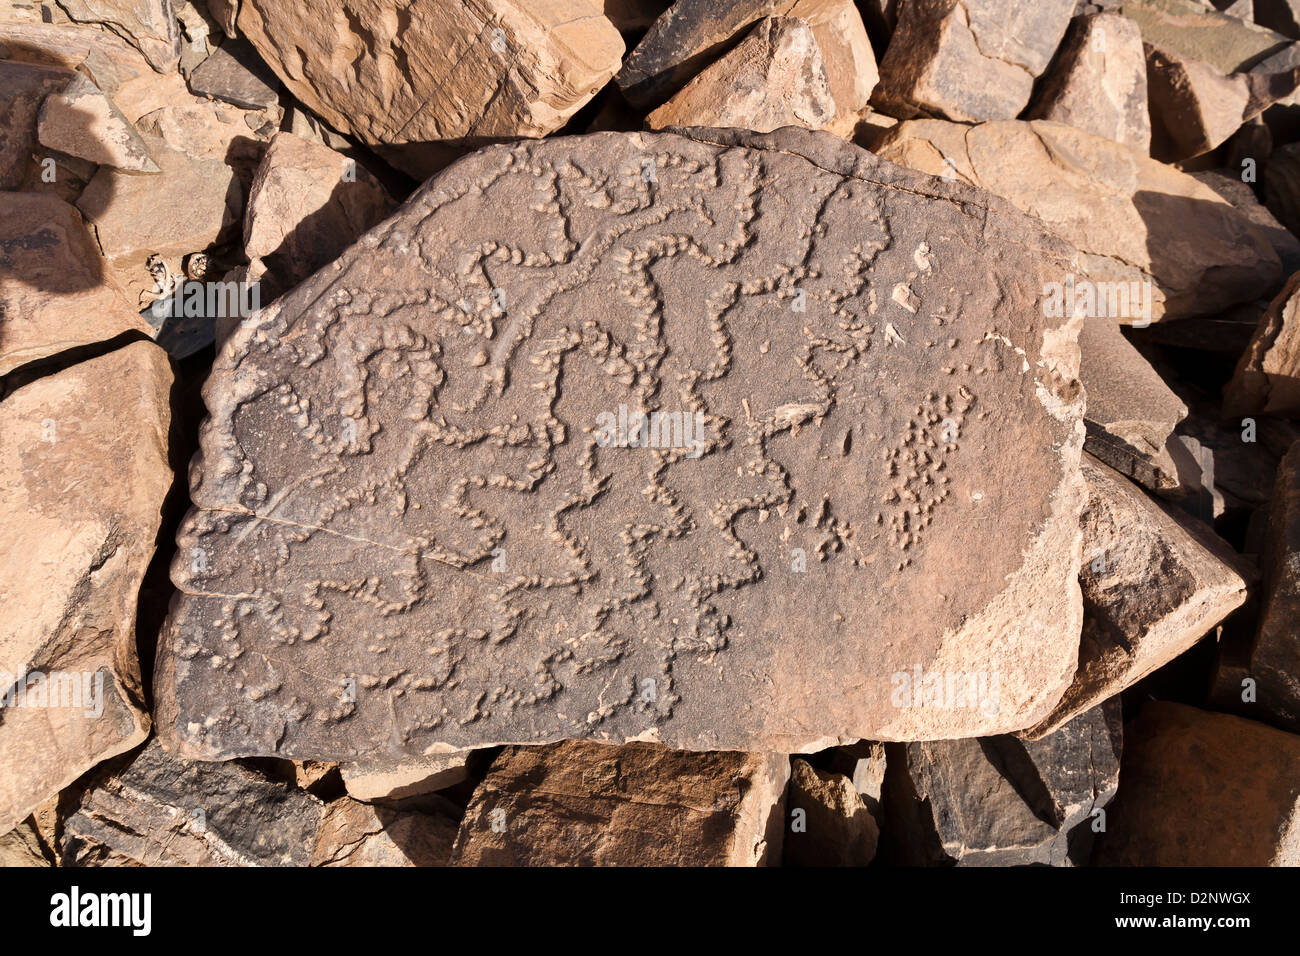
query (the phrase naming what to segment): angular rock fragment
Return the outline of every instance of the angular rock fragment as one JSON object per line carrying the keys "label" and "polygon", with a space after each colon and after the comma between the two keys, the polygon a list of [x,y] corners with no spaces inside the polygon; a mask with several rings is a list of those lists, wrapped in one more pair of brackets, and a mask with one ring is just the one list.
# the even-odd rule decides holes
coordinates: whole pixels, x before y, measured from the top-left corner
{"label": "angular rock fragment", "polygon": [[1074,0],[1046,0],[1009,6],[1000,0],[915,0],[901,5],[897,26],[880,64],[880,83],[873,101],[879,109],[900,117],[935,116],[963,122],[1014,119],[1029,103],[1036,78],[1045,71],[1067,28],[1074,8]]}
{"label": "angular rock fragment", "polygon": [[151,343],[139,342],[23,386],[0,402],[0,494],[8,506],[1,514],[0,619],[0,833],[12,828],[44,801],[97,763],[142,743],[148,730],[135,643],[136,606],[141,582],[154,550],[163,501],[172,481],[167,455],[172,375],[164,353]]}
{"label": "angular rock fragment", "polygon": [[865,866],[874,860],[879,833],[877,822],[848,777],[839,774],[819,772],[803,759],[792,760],[791,779],[786,801],[787,817],[791,822],[784,836],[782,864],[796,866]]}
{"label": "angular rock fragment", "polygon": [[210,96],[247,109],[263,109],[277,105],[279,100],[275,75],[268,69],[250,44],[242,40],[232,40],[219,47],[198,66],[188,78],[189,87],[194,93]]}
{"label": "angular rock fragment", "polygon": [[[1016,731],[1045,717],[1073,675],[1081,617],[1077,588],[1081,404],[1073,321],[1043,314],[1043,281],[1070,269],[1067,247],[995,198],[899,169],[827,134],[786,129],[768,137],[716,129],[674,134],[600,134],[483,150],[451,167],[335,261],[240,328],[221,350],[205,393],[210,413],[172,575],[181,593],[161,643],[155,687],[163,739],[192,756],[268,755],[347,762],[558,738],[657,739],[683,749],[817,750],[838,742]],[[997,711],[897,702],[897,676],[919,673],[1002,680]],[[999,533],[973,547],[970,530],[992,522]],[[775,176],[800,191],[762,189]]]}
{"label": "angular rock fragment", "polygon": [[1127,339],[1112,318],[1085,319],[1080,332],[1080,380],[1087,394],[1085,451],[1152,490],[1162,490],[1177,486],[1177,469],[1166,446],[1177,424],[1188,414],[1186,406]]}
{"label": "angular rock fragment", "polygon": [[115,281],[76,209],[53,196],[0,192],[0,376],[22,365],[80,346],[106,341],[129,331],[149,333],[149,327],[135,312],[120,285]]}
{"label": "angular rock fragment", "polygon": [[1128,146],[1142,153],[1148,152],[1151,138],[1151,125],[1148,111],[1146,62],[1140,32],[1134,22],[1113,12],[1073,19],[1065,39],[1026,114],[1026,119],[1041,119],[1073,126]]}
{"label": "angular rock fragment", "polygon": [[327,867],[425,867],[447,866],[458,829],[457,821],[448,816],[417,810],[395,810],[343,798],[327,804],[313,851],[311,865]]}
{"label": "angular rock fragment", "polygon": [[601,0],[600,5],[604,14],[620,32],[629,32],[646,29],[672,4],[673,0]]}
{"label": "angular rock fragment", "polygon": [[396,764],[361,761],[341,766],[340,771],[348,793],[358,801],[398,800],[433,792],[450,787],[467,779],[471,751],[456,751],[451,753],[430,755],[410,759]]}
{"label": "angular rock fragment", "polygon": [[282,132],[275,135],[258,169],[251,188],[244,223],[244,245],[247,258],[263,260],[280,290],[288,289],[335,259],[347,246],[391,212],[396,204],[377,180],[363,166],[328,147]]}
{"label": "angular rock fragment", "polygon": [[1089,317],[1107,316],[1124,324],[1137,324],[1213,313],[1259,296],[1261,288],[1271,288],[1281,278],[1278,257],[1259,228],[1218,195],[1188,175],[1113,142],[1078,129],[1042,121],[986,123],[975,127],[933,120],[904,121],[883,135],[876,151],[885,158],[928,173],[972,182],[1040,219],[1081,251],[1082,275],[1076,277],[1073,304]]}
{"label": "angular rock fragment", "polygon": [[838,112],[834,132],[845,136],[852,130],[851,118],[866,108],[878,78],[875,56],[859,12],[850,0],[743,0],[723,5],[710,0],[678,0],[653,24],[639,45],[628,55],[616,80],[623,95],[631,105],[648,110],[661,104],[749,33],[751,28],[765,17],[798,17],[809,24],[826,67],[829,86]]}
{"label": "angular rock fragment", "polygon": [[[1240,211],[1263,231],[1281,261],[1283,276],[1289,276],[1300,271],[1300,240],[1276,219],[1266,206],[1259,200],[1251,186],[1236,176],[1213,170],[1190,173],[1193,177],[1210,188]],[[1240,349],[1233,349],[1234,354],[1240,354]]]}
{"label": "angular rock fragment", "polygon": [[831,95],[821,54],[811,29],[805,21],[787,16],[762,19],[743,42],[703,71],[669,101],[649,115],[645,121],[652,130],[670,126],[738,127],[764,133],[788,125],[817,130],[829,124],[836,116],[836,105]]}
{"label": "angular rock fragment", "polygon": [[137,131],[112,102],[96,86],[83,76],[77,75],[66,87],[45,97],[38,119],[38,137],[42,145],[97,164],[110,166],[120,170],[139,173],[158,173],[159,168],[150,155],[149,150]]}
{"label": "angular rock fragment", "polygon": [[1300,823],[1300,737],[1235,716],[1208,712],[1172,702],[1147,701],[1138,719],[1126,727],[1121,791],[1109,813],[1107,833],[1100,839],[1095,863],[1110,866],[1300,866],[1300,850],[1295,839]]}
{"label": "angular rock fragment", "polygon": [[34,824],[30,820],[24,822],[9,832],[0,836],[0,867],[51,867],[53,862]]}
{"label": "angular rock fragment", "polygon": [[144,866],[303,866],[311,864],[324,809],[317,798],[234,762],[212,763],[184,760],[165,751],[155,740],[135,755],[127,766],[101,772],[84,792],[65,823],[62,848],[63,865],[81,865],[105,855]]}
{"label": "angular rock fragment", "polygon": [[1287,38],[1263,27],[1232,17],[1196,0],[1125,0],[1121,7],[1123,15],[1137,22],[1147,45],[1205,62],[1226,75],[1251,69],[1290,46]]}
{"label": "angular rock fragment", "polygon": [[1075,716],[1112,697],[1186,651],[1246,599],[1246,586],[1231,548],[1200,523],[1171,508],[1165,508],[1113,470],[1085,455],[1082,469],[1089,486],[1089,503],[1083,514],[1084,541],[1081,577],[1086,613],[1075,680],[1050,716],[1025,734],[1031,738],[1050,734]]}
{"label": "angular rock fragment", "polygon": [[1300,321],[1297,317],[1297,306],[1300,302],[1300,273],[1295,273],[1264,313],[1224,392],[1224,415],[1231,417],[1260,414],[1300,415]]}
{"label": "angular rock fragment", "polygon": [[780,857],[784,792],[790,773],[788,758],[782,754],[674,751],[656,744],[633,743],[618,747],[582,741],[566,741],[545,747],[509,747],[498,758],[470,802],[453,849],[452,866],[759,866],[777,863]]}
{"label": "angular rock fragment", "polygon": [[158,73],[167,73],[176,69],[181,49],[180,31],[173,9],[172,0],[58,0],[59,5],[75,22],[101,24],[138,49]]}
{"label": "angular rock fragment", "polygon": [[1268,210],[1293,234],[1300,233],[1300,142],[1278,147],[1269,157],[1263,173],[1263,198]]}
{"label": "angular rock fragment", "polygon": [[1058,866],[1087,863],[1093,834],[1118,787],[1122,736],[1119,701],[1112,701],[1080,715],[1043,740],[1027,741],[1011,736],[890,745],[885,800],[886,844],[891,862],[907,865],[1003,866],[1041,864]]}
{"label": "angular rock fragment", "polygon": [[544,136],[560,127],[618,71],[624,46],[618,31],[591,0],[557,0],[540,5],[529,0],[467,0],[463,3],[407,3],[396,0],[368,0],[356,11],[343,0],[310,0],[306,4],[286,5],[275,0],[241,0],[236,25],[295,96],[334,127],[369,144]]}
{"label": "angular rock fragment", "polygon": [[62,88],[73,79],[73,74],[59,67],[37,65],[0,59],[0,190],[18,190],[30,176],[33,165],[33,154],[37,147],[37,119],[41,105],[48,94]]}
{"label": "angular rock fragment", "polygon": [[886,755],[884,745],[874,741],[861,741],[857,743],[834,749],[831,753],[830,766],[833,771],[847,776],[871,813],[876,817],[878,823],[883,819],[880,802],[886,769]]}

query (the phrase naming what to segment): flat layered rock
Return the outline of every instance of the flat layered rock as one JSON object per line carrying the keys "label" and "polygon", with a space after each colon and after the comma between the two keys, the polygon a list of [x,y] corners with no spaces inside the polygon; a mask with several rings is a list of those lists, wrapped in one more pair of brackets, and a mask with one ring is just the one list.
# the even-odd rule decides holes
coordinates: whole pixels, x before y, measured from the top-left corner
{"label": "flat layered rock", "polygon": [[59,6],[74,22],[92,24],[100,24],[134,46],[157,72],[166,73],[176,70],[181,52],[180,26],[175,15],[172,0],[59,0]]}
{"label": "flat layered rock", "polygon": [[768,17],[795,17],[805,20],[811,28],[826,67],[829,85],[838,111],[836,132],[846,136],[853,124],[845,122],[866,108],[878,80],[876,60],[861,16],[852,0],[745,0],[721,5],[713,0],[678,0],[651,25],[644,38],[628,55],[615,79],[626,101],[645,111],[662,104],[714,61],[742,40],[759,21]]}
{"label": "flat layered rock", "polygon": [[1167,446],[1176,425],[1187,416],[1187,408],[1124,335],[1119,325],[1107,317],[1084,320],[1079,338],[1081,356],[1080,379],[1087,393],[1085,450],[1146,487],[1159,491],[1177,486],[1177,470]]}
{"label": "flat layered rock", "polygon": [[788,866],[866,866],[874,859],[879,835],[878,823],[848,776],[820,771],[803,759],[792,760],[791,778],[786,803],[788,824],[782,848],[782,864]]}
{"label": "flat layered rock", "polygon": [[0,678],[4,693],[0,740],[0,833],[12,828],[45,800],[101,761],[140,744],[148,732],[135,640],[137,598],[145,571],[153,555],[163,502],[173,480],[167,456],[172,376],[165,354],[151,343],[139,342],[29,383],[0,402],[0,490],[9,507],[0,513],[4,558],[0,565]]}
{"label": "flat layered rock", "polygon": [[0,376],[22,365],[77,347],[110,340],[130,331],[148,333],[149,327],[131,306],[121,285],[116,281],[76,209],[53,196],[0,192]]}
{"label": "flat layered rock", "polygon": [[326,867],[426,867],[447,865],[458,830],[457,821],[443,814],[416,810],[397,810],[375,806],[342,797],[326,806],[312,854],[311,865]]}
{"label": "flat layered rock", "polygon": [[1300,866],[1300,850],[1294,838],[1300,823],[1300,737],[1235,716],[1208,712],[1172,702],[1150,701],[1144,704],[1139,718],[1126,727],[1121,791],[1110,812],[1107,832],[1099,842],[1096,863],[1108,866]]}
{"label": "flat layered rock", "polygon": [[890,44],[880,63],[880,83],[873,101],[884,111],[900,117],[933,116],[962,122],[1013,119],[1029,104],[1035,81],[1046,69],[1066,31],[1075,5],[1073,0],[1045,0],[1009,4],[1001,0],[915,0],[902,5]]}
{"label": "flat layered rock", "polygon": [[[1077,588],[1082,410],[1073,322],[1043,314],[1044,279],[1069,269],[1068,248],[995,198],[901,170],[829,135],[788,129],[767,137],[732,131],[595,135],[484,150],[454,165],[326,268],[241,327],[222,349],[205,389],[209,413],[172,575],[181,593],[162,641],[156,685],[163,738],[195,757],[266,754],[341,762],[566,738],[655,739],[686,749],[813,750],[839,742],[1020,730],[1046,717],[1073,674],[1081,616]],[[965,687],[1001,676],[1000,707],[928,707],[920,688],[899,704],[898,681],[934,672]],[[800,190],[762,188],[776,176]]]}
{"label": "flat layered rock", "polygon": [[359,6],[339,0],[314,0],[291,6],[272,0],[242,0],[236,25],[294,96],[341,132],[371,144],[543,136],[559,128],[616,73],[625,48],[619,33],[593,0],[556,0],[541,5],[523,0],[469,0],[463,3],[407,3],[396,0],[367,0]]}
{"label": "flat layered rock", "polygon": [[158,173],[159,168],[150,155],[148,147],[133,126],[108,97],[84,76],[76,75],[64,88],[45,96],[38,118],[38,135],[41,145],[98,164],[134,173]]}
{"label": "flat layered rock", "polygon": [[222,100],[247,109],[262,109],[275,106],[279,99],[276,79],[251,45],[244,40],[233,40],[222,44],[195,69],[188,78],[189,87],[193,92]]}
{"label": "flat layered rock", "polygon": [[762,20],[740,44],[694,78],[686,87],[645,119],[652,130],[672,126],[702,126],[737,127],[766,133],[786,125],[818,130],[832,122],[837,110],[829,87],[825,66],[813,32],[805,21],[790,17],[773,17]]}
{"label": "flat layered rock", "polygon": [[1113,12],[1074,18],[1050,69],[1043,79],[1025,118],[1046,120],[1076,127],[1123,144],[1143,153],[1149,152],[1151,129],[1147,98],[1147,67],[1140,31],[1133,21]]}
{"label": "flat layered rock", "polygon": [[396,763],[387,763],[376,761],[361,761],[341,766],[340,772],[348,793],[358,801],[400,800],[433,792],[450,787],[467,779],[472,751],[455,751],[450,753],[415,757]]}
{"label": "flat layered rock", "polygon": [[885,794],[886,846],[892,863],[915,866],[956,865],[971,866],[1066,865],[1087,863],[1094,834],[1104,822],[1104,809],[1118,790],[1122,741],[1119,701],[1113,701],[1080,715],[1043,740],[1026,741],[1012,736],[888,745],[890,771]]}
{"label": "flat layered rock", "polygon": [[145,866],[304,866],[312,863],[325,808],[317,798],[235,762],[211,763],[185,760],[166,752],[155,739],[122,768],[100,773],[89,785],[64,823],[62,850],[63,865],[83,865],[105,859]]}
{"label": "flat layered rock", "polygon": [[[974,127],[931,119],[904,122],[885,133],[875,149],[881,156],[917,170],[978,185],[1036,217],[1080,250],[1081,274],[1075,278],[1075,304],[1090,316],[1106,316],[1127,325],[1214,313],[1259,296],[1261,289],[1274,289],[1281,276],[1278,258],[1264,233],[1232,205],[1192,177],[1112,141],[1078,129],[1044,121],[987,123]],[[1082,299],[1085,277],[1095,298]],[[1063,287],[1066,277],[1057,276],[1054,281]]]}
{"label": "flat layered rock", "polygon": [[643,742],[617,747],[582,741],[566,741],[543,747],[512,747],[503,752],[470,800],[450,860],[456,866],[760,866],[779,861],[785,786],[791,773],[786,755],[727,752],[690,753]]}
{"label": "flat layered rock", "polygon": [[1084,711],[1117,694],[1186,651],[1246,600],[1246,586],[1230,547],[1199,522],[1175,509],[1165,508],[1112,469],[1085,455],[1082,468],[1089,487],[1089,503],[1083,512],[1084,562],[1080,577],[1086,609],[1077,676],[1052,715],[1026,734],[1035,738],[1051,732]]}
{"label": "flat layered rock", "polygon": [[1300,303],[1300,272],[1291,277],[1260,319],[1245,351],[1241,355],[1233,375],[1224,392],[1224,414],[1231,417],[1260,414],[1300,415],[1300,320],[1297,316],[1297,307]]}
{"label": "flat layered rock", "polygon": [[[1243,181],[1237,173],[1230,172],[1233,163],[1228,163],[1229,170],[1222,171],[1212,170],[1194,172],[1190,174],[1229,202],[1262,230],[1280,259],[1284,276],[1289,276],[1300,270],[1300,240],[1284,226],[1260,200],[1253,186]],[[1238,356],[1242,349],[1231,349]],[[1272,150],[1264,150],[1261,155],[1266,155]],[[1241,163],[1237,163],[1235,168],[1242,169]]]}

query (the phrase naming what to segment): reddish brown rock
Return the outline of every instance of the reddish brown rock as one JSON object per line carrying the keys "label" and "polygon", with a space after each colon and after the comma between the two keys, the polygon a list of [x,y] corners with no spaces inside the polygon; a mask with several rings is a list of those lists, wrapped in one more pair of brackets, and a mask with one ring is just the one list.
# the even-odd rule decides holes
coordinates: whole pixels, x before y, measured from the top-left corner
{"label": "reddish brown rock", "polygon": [[[181,591],[163,638],[155,684],[163,739],[192,756],[274,755],[345,762],[563,738],[646,739],[694,750],[800,751],[841,742],[1019,730],[1046,717],[1073,675],[1081,613],[1077,590],[1082,407],[1072,320],[1043,313],[1044,279],[1069,269],[1068,248],[995,198],[899,169],[829,135],[787,129],[766,137],[732,131],[592,135],[483,150],[452,167],[325,269],[261,312],[223,346],[205,390],[209,413],[172,577]],[[918,672],[1002,680],[996,709],[897,702],[897,680]],[[616,424],[631,409],[659,410],[649,448]],[[805,185],[797,194],[759,188],[774,175]]]}
{"label": "reddish brown rock", "polygon": [[334,127],[369,144],[396,144],[446,140],[539,137],[558,129],[617,72],[625,48],[617,30],[591,0],[557,0],[541,5],[523,0],[468,0],[464,3],[404,3],[397,0],[367,0],[358,6],[338,0],[313,0],[291,7],[272,0],[241,0],[236,25],[295,96]]}
{"label": "reddish brown rock", "polygon": [[[1080,274],[1073,277],[1076,307],[1087,317],[1106,316],[1127,325],[1216,313],[1236,303],[1253,300],[1280,280],[1280,263],[1267,237],[1250,219],[1196,179],[1119,144],[1078,129],[1042,121],[986,123],[975,127],[932,120],[904,121],[883,135],[877,150],[881,156],[922,171],[978,185],[1036,217],[1080,250]],[[1059,275],[1055,281],[1063,287],[1068,277]]]}
{"label": "reddish brown rock", "polygon": [[59,0],[59,6],[73,20],[80,23],[101,24],[139,50],[157,72],[168,73],[175,69],[179,60],[181,45],[179,25],[174,13],[172,0]]}
{"label": "reddish brown rock", "polygon": [[131,330],[148,333],[149,327],[128,302],[124,291],[111,274],[75,208],[51,196],[0,192],[0,376],[20,366],[78,346],[106,341]]}
{"label": "reddish brown rock", "polygon": [[1083,513],[1083,565],[1080,577],[1086,609],[1076,678],[1052,714],[1025,734],[1036,738],[1052,732],[1077,715],[1114,696],[1183,653],[1244,602],[1247,588],[1232,549],[1198,521],[1159,503],[1108,467],[1085,455],[1082,468],[1089,487],[1089,502]]}
{"label": "reddish brown rock", "polygon": [[468,766],[472,751],[457,751],[449,753],[417,757],[397,763],[386,763],[361,761],[340,767],[343,781],[350,795],[359,801],[400,800],[441,790],[464,781],[468,776]]}
{"label": "reddish brown rock", "polygon": [[151,343],[139,342],[27,384],[0,402],[0,491],[8,506],[0,515],[4,559],[0,564],[0,684],[3,688],[3,719],[0,723],[0,833],[13,827],[45,800],[99,762],[143,742],[149,729],[136,653],[137,595],[154,550],[164,500],[172,480],[167,456],[172,375],[164,353]]}
{"label": "reddish brown rock", "polygon": [[39,149],[36,136],[38,114],[47,94],[63,88],[74,76],[63,68],[0,60],[0,189],[11,190],[21,188],[37,169],[34,153]]}
{"label": "reddish brown rock", "polygon": [[1067,28],[1075,4],[1070,0],[1045,0],[1008,6],[999,0],[914,0],[902,5],[890,44],[880,64],[880,83],[873,102],[884,111],[900,117],[935,116],[962,122],[1013,119],[1028,105],[1036,78],[1045,71]]}
{"label": "reddish brown rock", "polygon": [[1249,344],[1240,357],[1232,379],[1224,390],[1224,415],[1232,417],[1261,414],[1300,415],[1300,323],[1295,310],[1300,301],[1300,272],[1291,277],[1260,319]]}
{"label": "reddish brown rock", "polygon": [[567,741],[543,747],[512,747],[503,752],[473,796],[457,837],[450,862],[458,866],[763,866],[780,860],[784,793],[790,772],[787,756],[729,752],[688,753],[642,742],[616,747],[584,741]]}
{"label": "reddish brown rock", "polygon": [[803,759],[794,759],[786,802],[788,824],[782,851],[782,864],[789,866],[865,866],[874,859],[880,830],[875,819],[848,776],[819,771]]}
{"label": "reddish brown rock", "polygon": [[84,76],[78,75],[61,89],[50,93],[44,99],[38,118],[38,135],[41,145],[97,164],[135,173],[158,173],[159,168],[139,134],[108,97]]}
{"label": "reddish brown rock", "polygon": [[438,813],[377,807],[342,797],[326,806],[312,854],[311,866],[328,867],[416,867],[447,866],[459,824],[451,817]]}
{"label": "reddish brown rock", "polygon": [[1147,701],[1138,719],[1126,727],[1120,794],[1109,812],[1108,829],[1099,843],[1096,863],[1108,866],[1300,866],[1296,835],[1300,828],[1300,737],[1238,717],[1208,712],[1170,702]]}

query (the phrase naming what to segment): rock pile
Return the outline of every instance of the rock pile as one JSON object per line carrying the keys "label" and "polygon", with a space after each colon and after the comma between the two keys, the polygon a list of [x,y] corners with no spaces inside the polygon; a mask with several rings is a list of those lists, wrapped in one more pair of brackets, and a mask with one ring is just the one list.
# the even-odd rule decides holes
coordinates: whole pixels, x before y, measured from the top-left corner
{"label": "rock pile", "polygon": [[[20,866],[725,866],[1294,865],[1300,727],[1300,21],[1294,4],[949,0],[551,0],[22,0],[0,15],[0,864]],[[1229,797],[1232,824],[1205,829],[1201,809]]]}

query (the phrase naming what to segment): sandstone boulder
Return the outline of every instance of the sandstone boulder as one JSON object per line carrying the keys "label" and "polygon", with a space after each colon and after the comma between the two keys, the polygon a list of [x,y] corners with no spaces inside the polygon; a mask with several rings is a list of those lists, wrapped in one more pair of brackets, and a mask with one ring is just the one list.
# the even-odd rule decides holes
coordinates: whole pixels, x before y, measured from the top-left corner
{"label": "sandstone boulder", "polygon": [[1120,795],[1109,812],[1108,829],[1099,842],[1096,863],[1109,866],[1300,866],[1300,851],[1294,838],[1300,823],[1300,737],[1235,716],[1213,713],[1170,702],[1148,701],[1137,720],[1126,726]]}
{"label": "sandstone boulder", "polygon": [[[1078,129],[1042,121],[985,123],[975,127],[933,120],[904,121],[884,134],[876,151],[885,158],[928,173],[971,183],[1002,197],[1039,219],[1080,250],[1083,275],[1075,278],[1075,302],[1090,315],[1104,315],[1127,325],[1213,313],[1259,296],[1261,288],[1273,288],[1281,276],[1277,255],[1261,230],[1217,194],[1188,175],[1113,142]],[[1095,297],[1089,306],[1082,297],[1084,276]]]}
{"label": "sandstone boulder", "polygon": [[76,75],[65,87],[46,96],[38,117],[38,137],[41,145],[98,164],[134,173],[158,173],[159,168],[150,155],[149,150],[137,131],[110,99],[84,76]]}
{"label": "sandstone boulder", "polygon": [[0,402],[0,489],[8,506],[0,515],[0,537],[6,557],[0,563],[0,682],[3,686],[3,720],[0,724],[0,833],[13,827],[46,799],[102,760],[137,746],[149,732],[135,643],[137,595],[154,550],[163,501],[173,479],[167,457],[172,375],[164,353],[151,343],[139,342],[29,383]]}
{"label": "sandstone boulder", "polygon": [[784,792],[790,773],[787,756],[731,752],[684,752],[642,742],[616,747],[584,741],[567,741],[543,747],[511,747],[503,752],[473,796],[457,836],[451,863],[458,866],[759,866],[776,863],[780,857]]}
{"label": "sandstone boulder", "polygon": [[1300,320],[1297,316],[1297,307],[1300,303],[1300,273],[1295,273],[1261,317],[1247,348],[1242,354],[1224,394],[1224,414],[1232,417],[1257,414],[1300,415]]}
{"label": "sandstone boulder", "polygon": [[[1067,247],[994,197],[905,171],[826,134],[787,129],[766,137],[713,129],[674,134],[601,134],[483,150],[454,165],[325,269],[263,310],[225,343],[205,388],[208,417],[172,575],[181,592],[161,641],[155,685],[161,734],[175,749],[207,758],[260,754],[344,762],[566,738],[655,739],[679,748],[794,752],[862,739],[908,739],[1024,729],[1047,715],[1074,674],[1081,610],[1077,589],[1082,427],[1073,321],[1044,315],[1043,281],[1070,269]],[[921,685],[936,676],[961,698],[932,708]],[[971,697],[979,682],[1002,680],[995,710]],[[801,190],[762,188],[776,176]]]}
{"label": "sandstone boulder", "polygon": [[158,73],[167,73],[176,69],[180,57],[181,45],[180,31],[171,0],[58,0],[60,7],[73,21],[90,24],[100,24],[134,46]]}
{"label": "sandstone boulder", "polygon": [[1081,577],[1085,606],[1085,619],[1077,675],[1052,715],[1026,733],[1033,738],[1051,733],[1074,717],[1121,692],[1190,648],[1246,599],[1246,586],[1231,548],[1200,523],[1171,508],[1165,508],[1113,470],[1085,455],[1082,469],[1089,486],[1089,503],[1083,514],[1084,541]]}
{"label": "sandstone boulder", "polygon": [[618,71],[624,46],[618,31],[592,0],[555,0],[541,5],[525,0],[475,0],[411,4],[397,0],[365,0],[360,5],[337,0],[311,0],[307,5],[286,5],[275,0],[241,0],[236,25],[295,96],[334,127],[370,144],[542,136],[560,127]]}

